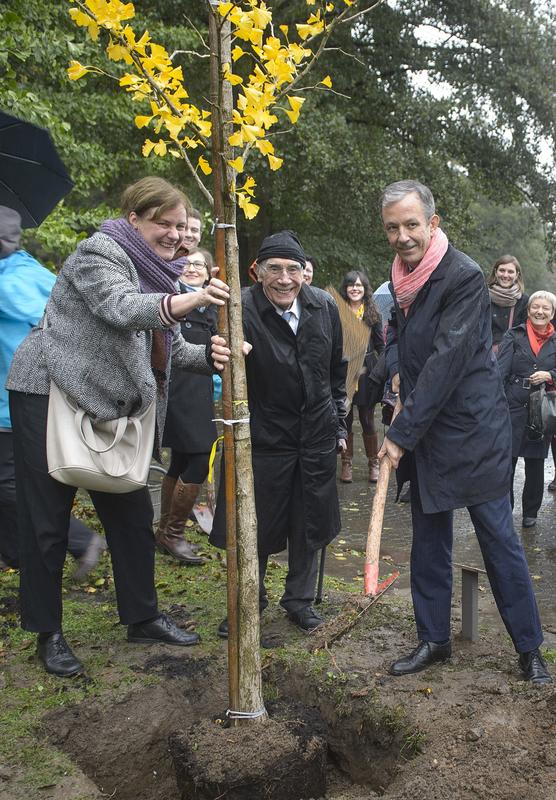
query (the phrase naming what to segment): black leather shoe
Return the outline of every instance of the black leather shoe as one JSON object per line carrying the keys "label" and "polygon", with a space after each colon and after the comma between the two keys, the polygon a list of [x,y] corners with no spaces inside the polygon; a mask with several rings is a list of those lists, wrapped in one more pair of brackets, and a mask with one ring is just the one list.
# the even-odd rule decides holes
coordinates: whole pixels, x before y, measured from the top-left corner
{"label": "black leather shoe", "polygon": [[519,654],[519,665],[522,671],[525,680],[530,682],[533,686],[539,686],[553,683],[553,679],[549,672],[546,664],[538,649],[528,652]]}
{"label": "black leather shoe", "polygon": [[224,618],[219,625],[217,629],[217,634],[219,638],[226,639],[228,638],[228,619]]}
{"label": "black leather shoe", "polygon": [[199,634],[185,631],[180,628],[171,621],[165,614],[161,614],[159,617],[151,621],[129,625],[128,628],[127,638],[128,642],[145,644],[156,643],[163,643],[178,646],[191,646],[197,644],[200,640]]}
{"label": "black leather shoe", "polygon": [[535,526],[538,520],[534,517],[524,517],[522,521],[522,527],[527,528],[529,528]]}
{"label": "black leather shoe", "polygon": [[288,618],[299,628],[303,631],[309,633],[315,630],[319,627],[323,625],[325,621],[323,617],[319,615],[311,605],[310,605],[293,612],[287,612]]}
{"label": "black leather shoe", "polygon": [[438,644],[434,642],[420,641],[417,647],[407,656],[396,661],[390,666],[389,674],[397,676],[416,673],[425,669],[437,662],[443,662],[447,660],[451,657],[451,643]]}
{"label": "black leather shoe", "polygon": [[39,636],[37,647],[37,653],[40,659],[43,663],[47,672],[62,677],[71,677],[83,671],[83,665],[75,656],[64,638],[63,634],[58,631],[43,637],[43,635]]}

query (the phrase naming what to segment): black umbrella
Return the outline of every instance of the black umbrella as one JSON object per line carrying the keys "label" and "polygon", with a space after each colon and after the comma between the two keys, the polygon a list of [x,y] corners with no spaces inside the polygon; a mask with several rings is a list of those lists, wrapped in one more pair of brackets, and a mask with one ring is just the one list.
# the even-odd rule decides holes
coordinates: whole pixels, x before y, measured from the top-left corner
{"label": "black umbrella", "polygon": [[47,131],[34,125],[0,111],[0,204],[18,211],[22,218],[22,228],[37,227],[48,215],[56,205],[73,188],[73,183],[64,166]]}

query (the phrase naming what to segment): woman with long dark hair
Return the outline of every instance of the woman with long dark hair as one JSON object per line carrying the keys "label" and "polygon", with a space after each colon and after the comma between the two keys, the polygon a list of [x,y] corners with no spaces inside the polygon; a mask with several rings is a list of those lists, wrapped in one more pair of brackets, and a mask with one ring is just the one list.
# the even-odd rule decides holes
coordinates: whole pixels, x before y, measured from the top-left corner
{"label": "woman with long dark hair", "polygon": [[372,297],[372,290],[368,278],[364,272],[354,270],[345,274],[339,289],[339,293],[349,306],[354,315],[369,329],[369,342],[361,376],[346,420],[348,433],[347,450],[341,454],[342,466],[340,480],[346,483],[352,482],[353,436],[352,430],[354,407],[357,407],[369,469],[368,477],[369,483],[376,483],[378,476],[378,434],[375,428],[374,417],[375,406],[370,404],[371,389],[369,376],[378,356],[384,349],[381,316]]}

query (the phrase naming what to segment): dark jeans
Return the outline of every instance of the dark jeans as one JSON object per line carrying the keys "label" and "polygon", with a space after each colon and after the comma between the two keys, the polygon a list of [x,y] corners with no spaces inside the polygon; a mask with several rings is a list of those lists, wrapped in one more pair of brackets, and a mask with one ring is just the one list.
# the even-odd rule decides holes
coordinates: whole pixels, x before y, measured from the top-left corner
{"label": "dark jeans", "polygon": [[[518,652],[528,652],[538,647],[543,639],[538,611],[527,564],[520,539],[514,529],[509,494],[498,499],[469,507],[468,511],[477,536],[494,597],[505,626]],[[424,514],[419,497],[417,474],[414,468],[411,475],[411,504],[413,527],[413,538],[411,556],[411,587],[419,640],[442,642],[450,638],[452,573],[453,511]]]}
{"label": "dark jeans", "polygon": [[[46,429],[48,397],[10,392],[10,410],[14,435],[14,448],[16,469],[18,525],[20,541],[20,578],[22,626],[29,631],[44,632],[61,629],[62,620],[62,570],[67,548],[70,513],[76,489],[58,482],[48,475],[46,452]],[[154,577],[154,540],[152,528],[153,509],[147,488],[125,494],[89,493],[104,529],[111,555],[120,621],[125,625],[154,618],[158,614]]]}
{"label": "dark jeans", "polygon": [[[17,517],[15,471],[15,465],[13,449],[13,432],[1,432],[0,437],[0,556],[11,568],[19,568],[19,541],[17,527]],[[82,558],[92,540],[94,534],[84,523],[72,516],[70,519],[68,535],[68,550],[75,559]]]}
{"label": "dark jeans", "polygon": [[[544,488],[544,472],[545,460],[541,458],[524,458],[525,472],[525,481],[522,496],[522,516],[536,518],[542,503]],[[514,506],[514,501],[513,482],[518,458],[512,458],[512,481],[510,497],[512,510]]]}

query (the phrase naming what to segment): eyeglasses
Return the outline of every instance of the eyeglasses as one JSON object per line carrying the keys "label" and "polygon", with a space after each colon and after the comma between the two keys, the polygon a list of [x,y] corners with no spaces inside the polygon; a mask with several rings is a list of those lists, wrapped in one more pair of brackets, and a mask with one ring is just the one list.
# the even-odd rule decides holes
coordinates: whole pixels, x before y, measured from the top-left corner
{"label": "eyeglasses", "polygon": [[194,271],[199,272],[203,271],[207,267],[206,262],[195,262],[189,261],[186,266],[185,269],[192,268]]}
{"label": "eyeglasses", "polygon": [[289,277],[293,277],[297,275],[303,271],[303,268],[301,264],[290,265],[285,267],[275,264],[270,264],[265,267],[265,270],[269,273],[274,276],[279,276],[285,271]]}

